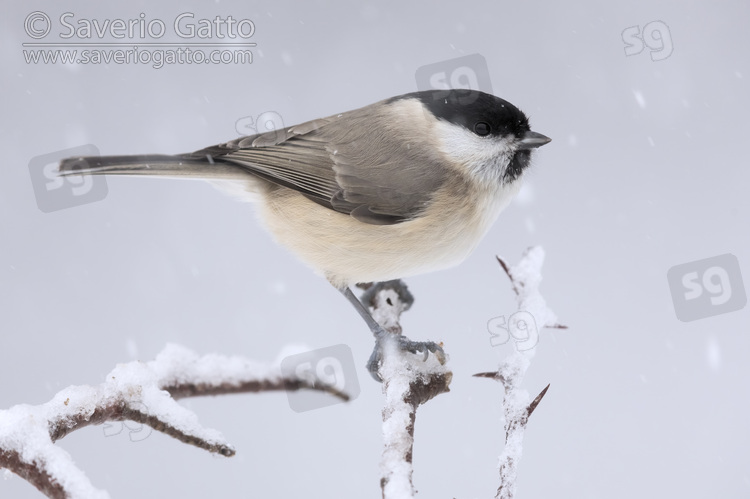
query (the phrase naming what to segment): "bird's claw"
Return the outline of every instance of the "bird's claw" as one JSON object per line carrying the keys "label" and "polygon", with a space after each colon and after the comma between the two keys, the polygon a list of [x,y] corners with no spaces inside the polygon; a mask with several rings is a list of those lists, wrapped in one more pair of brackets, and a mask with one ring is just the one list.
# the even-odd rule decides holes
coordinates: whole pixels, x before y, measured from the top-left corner
{"label": "bird's claw", "polygon": [[[414,354],[423,353],[423,362],[427,361],[430,352],[433,353],[441,365],[446,363],[446,355],[441,345],[431,341],[413,341],[403,335],[398,335],[398,348],[403,352],[408,352]],[[367,368],[373,378],[378,382],[382,382],[383,380],[379,373],[379,368],[382,362],[383,354],[383,336],[378,336],[375,347],[367,363]]]}
{"label": "bird's claw", "polygon": [[437,358],[441,365],[445,363],[446,359],[445,353],[441,345],[431,341],[422,342],[420,341],[413,341],[403,336],[399,336],[399,348],[403,351],[407,351],[416,355],[419,352],[423,352],[423,361],[427,361],[430,352],[432,352]]}

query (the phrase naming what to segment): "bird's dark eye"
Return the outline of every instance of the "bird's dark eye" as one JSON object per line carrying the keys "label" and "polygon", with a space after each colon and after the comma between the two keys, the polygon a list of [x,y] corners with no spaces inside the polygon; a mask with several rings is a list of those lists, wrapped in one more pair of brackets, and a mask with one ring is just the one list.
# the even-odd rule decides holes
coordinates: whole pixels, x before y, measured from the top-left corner
{"label": "bird's dark eye", "polygon": [[489,124],[485,122],[477,122],[474,126],[474,131],[477,135],[481,136],[485,136],[491,133],[491,128]]}

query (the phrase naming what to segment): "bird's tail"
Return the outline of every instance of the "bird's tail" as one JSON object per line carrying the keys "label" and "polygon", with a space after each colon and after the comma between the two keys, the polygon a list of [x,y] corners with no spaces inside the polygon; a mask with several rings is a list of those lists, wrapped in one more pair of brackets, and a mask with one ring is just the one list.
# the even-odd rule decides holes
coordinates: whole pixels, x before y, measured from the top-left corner
{"label": "bird's tail", "polygon": [[210,156],[202,157],[159,155],[133,155],[131,156],[99,156],[77,157],[68,158],[61,161],[59,167],[59,174],[63,176],[88,174],[95,175],[147,175],[164,177],[193,178],[211,180],[234,180],[247,178],[248,173],[240,167],[223,161],[214,161]]}

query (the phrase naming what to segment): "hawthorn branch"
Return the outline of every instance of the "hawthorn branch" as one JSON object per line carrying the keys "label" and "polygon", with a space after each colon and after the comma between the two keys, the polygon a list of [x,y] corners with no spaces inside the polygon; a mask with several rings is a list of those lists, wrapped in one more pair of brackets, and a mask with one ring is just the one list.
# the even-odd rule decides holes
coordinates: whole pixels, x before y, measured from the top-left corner
{"label": "hawthorn branch", "polygon": [[350,399],[347,394],[313,380],[282,374],[279,364],[262,364],[238,357],[230,357],[213,354],[201,357],[179,345],[168,345],[152,362],[137,361],[118,365],[107,377],[105,382],[96,386],[71,386],[57,393],[50,402],[38,406],[18,405],[0,412],[0,468],[5,468],[28,481],[48,497],[58,499],[107,498],[109,494],[95,488],[82,471],[76,467],[70,455],[54,443],[75,430],[112,421],[132,420],[143,424],[185,443],[228,457],[235,455],[235,450],[218,431],[201,427],[196,415],[175,401],[181,398],[199,396],[271,391],[308,389],[326,392],[343,400]]}
{"label": "hawthorn branch", "polygon": [[[180,346],[168,345],[154,361],[123,364],[115,368],[100,386],[73,386],[60,391],[50,402],[38,406],[20,405],[0,412],[0,468],[6,468],[25,479],[50,498],[61,499],[109,498],[109,494],[95,488],[65,450],[54,445],[55,441],[80,428],[112,421],[134,420],[169,435],[181,441],[229,457],[236,452],[219,432],[200,426],[196,415],[175,401],[185,397],[282,390],[312,389],[326,392],[343,400],[350,399],[347,394],[314,380],[283,374],[278,364],[258,364],[242,358],[211,355],[200,357]],[[373,318],[388,332],[379,342],[378,373],[383,381],[385,404],[382,412],[384,447],[381,463],[381,486],[383,499],[408,498],[416,496],[412,480],[414,432],[417,408],[437,395],[448,392],[453,373],[445,366],[446,358],[440,344],[412,342],[401,334],[400,315],[412,305],[413,298],[402,281],[390,281],[368,287],[362,301],[371,307]],[[547,392],[549,385],[530,403],[526,391],[518,388],[535,352],[535,345],[530,349],[516,352],[503,362],[496,372],[475,374],[502,382],[506,446],[500,458],[500,484],[495,498],[511,499],[515,493],[517,464],[520,459],[523,433],[529,418]],[[518,302],[518,310],[530,313],[541,327],[566,328],[557,323],[538,291],[544,254],[541,248],[530,248],[518,265],[511,267],[498,257],[498,261],[511,280]],[[424,350],[423,359],[412,352]]]}
{"label": "hawthorn branch", "polygon": [[412,480],[414,431],[417,408],[436,396],[449,391],[452,373],[445,365],[446,359],[442,349],[432,351],[433,355],[426,354],[421,358],[404,350],[403,345],[411,341],[401,336],[400,315],[411,307],[413,298],[403,282],[399,280],[375,284],[363,294],[363,302],[371,307],[373,317],[389,333],[379,346],[382,356],[378,371],[383,381],[383,390],[385,397],[385,405],[382,412],[383,422],[384,449],[381,461],[381,486],[383,499],[400,499],[414,497],[415,491]]}
{"label": "hawthorn branch", "polygon": [[[528,391],[519,388],[536,350],[536,341],[529,348],[516,351],[503,361],[497,371],[475,374],[475,376],[495,379],[502,384],[504,391],[503,400],[505,440],[505,447],[499,459],[500,484],[495,495],[495,499],[511,499],[515,496],[518,463],[521,459],[523,436],[529,418],[549,389],[549,383],[533,401],[529,402]],[[526,251],[517,265],[509,266],[501,257],[497,257],[498,262],[509,278],[516,296],[518,312],[522,312],[532,315],[534,324],[540,324],[539,328],[567,328],[558,323],[555,314],[548,308],[544,299],[538,289],[542,278],[541,269],[544,259],[544,250],[540,247],[533,247]],[[527,334],[531,333],[526,324]],[[533,331],[538,335],[534,325]]]}

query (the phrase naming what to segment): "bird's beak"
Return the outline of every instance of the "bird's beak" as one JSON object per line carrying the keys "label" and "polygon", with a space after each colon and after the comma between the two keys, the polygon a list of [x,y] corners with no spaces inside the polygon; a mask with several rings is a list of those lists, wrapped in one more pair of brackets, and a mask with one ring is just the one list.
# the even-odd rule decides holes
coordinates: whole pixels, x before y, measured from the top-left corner
{"label": "bird's beak", "polygon": [[526,131],[523,135],[518,143],[519,145],[518,150],[524,150],[533,149],[549,143],[552,140],[548,137],[539,133],[531,131]]}

